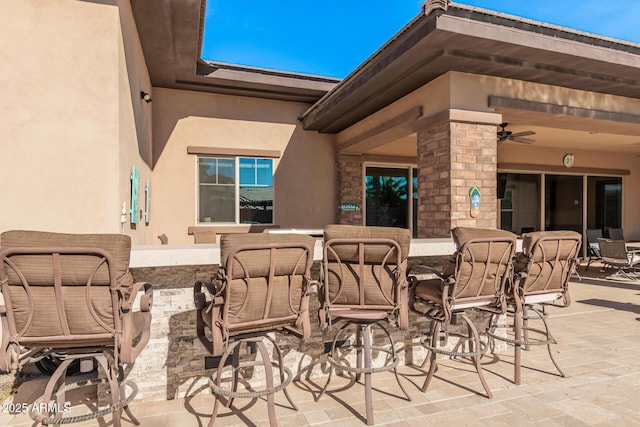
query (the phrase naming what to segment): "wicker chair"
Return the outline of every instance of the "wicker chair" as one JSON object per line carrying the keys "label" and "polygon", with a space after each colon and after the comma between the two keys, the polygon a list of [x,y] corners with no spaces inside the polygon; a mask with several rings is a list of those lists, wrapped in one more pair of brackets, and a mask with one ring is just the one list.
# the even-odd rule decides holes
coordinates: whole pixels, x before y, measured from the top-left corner
{"label": "wicker chair", "polygon": [[[373,425],[373,408],[371,374],[385,370],[393,370],[399,385],[407,400],[411,400],[399,380],[396,368],[399,360],[392,337],[384,325],[391,318],[399,329],[406,330],[408,326],[406,267],[410,241],[410,232],[406,229],[386,227],[370,227],[343,225],[329,225],[324,230],[324,245],[319,316],[322,329],[327,329],[334,320],[341,320],[345,323],[339,328],[333,340],[328,358],[330,370],[326,384],[317,396],[316,401],[320,399],[329,386],[334,367],[340,371],[354,373],[357,381],[364,374],[366,413],[366,424]],[[357,367],[352,367],[345,357],[339,355],[349,349],[338,343],[349,342],[347,332],[355,328],[356,342],[350,348],[357,349]],[[381,367],[372,367],[372,353],[373,349],[388,355],[387,364]],[[372,341],[374,327],[381,330],[386,338],[388,346],[380,346]]]}
{"label": "wicker chair", "polygon": [[[566,376],[554,359],[551,350],[551,345],[556,343],[550,331],[546,318],[545,307],[549,305],[567,307],[570,303],[568,288],[568,282],[575,269],[582,238],[580,234],[572,231],[548,231],[531,233],[523,235],[523,252],[518,254],[514,262],[515,279],[513,288],[508,294],[508,304],[513,315],[513,338],[497,335],[493,328],[489,334],[492,338],[504,341],[514,346],[514,384],[521,384],[521,350],[533,345],[546,345],[551,360],[562,377]],[[537,319],[542,321],[544,330],[530,327],[530,321]],[[537,317],[530,317],[532,311]]]}
{"label": "wicker chair", "polygon": [[[200,340],[211,355],[218,356],[216,373],[210,381],[212,392],[216,397],[209,426],[213,426],[221,399],[225,399],[227,407],[231,406],[234,398],[254,398],[266,395],[270,425],[277,425],[273,393],[282,390],[292,407],[298,410],[285,389],[292,379],[290,370],[284,366],[282,353],[275,340],[267,333],[278,330],[288,330],[304,338],[310,336],[309,300],[308,291],[315,239],[308,236],[298,235],[250,233],[221,235],[221,266],[215,283],[203,281],[195,282],[194,296],[197,313],[197,333]],[[238,381],[241,369],[248,366],[263,366],[266,378],[266,388],[260,390],[243,392],[238,390]],[[271,360],[264,339],[272,343],[277,360]],[[222,384],[225,371],[231,371],[231,386],[226,388]],[[273,367],[279,369],[279,384],[274,385]],[[241,356],[241,351],[246,347],[250,356]],[[231,356],[231,366],[226,365]]]}
{"label": "wicker chair", "polygon": [[[458,227],[451,231],[457,250],[452,259],[442,272],[436,272],[439,279],[416,281],[410,276],[411,286],[409,301],[412,310],[432,320],[430,331],[423,344],[428,349],[426,361],[430,361],[429,369],[421,391],[426,392],[437,367],[437,353],[455,357],[471,357],[488,398],[493,397],[483,375],[480,359],[487,349],[486,344],[480,341],[478,330],[466,312],[470,309],[480,309],[500,313],[504,312],[504,290],[512,275],[512,260],[516,246],[516,235],[508,231]],[[462,341],[452,348],[448,344],[448,326],[460,318],[467,324],[467,334],[461,337]],[[468,342],[469,346],[468,352],[464,350],[463,342]]]}
{"label": "wicker chair", "polygon": [[[35,421],[47,425],[79,421],[102,416],[113,412],[113,426],[121,426],[120,415],[137,390],[135,384],[124,380],[124,365],[132,364],[149,340],[151,318],[152,290],[150,283],[134,283],[128,269],[131,243],[128,236],[116,234],[66,234],[31,231],[7,231],[0,236],[0,281],[4,303],[0,308],[3,331],[0,349],[0,369],[15,372],[26,364],[52,357],[57,365],[36,408],[41,408],[41,413],[34,409],[29,413]],[[62,405],[65,401],[65,391],[81,385],[107,381],[112,399],[110,406],[86,415],[73,417],[64,415]],[[84,374],[67,378],[69,367],[78,361]],[[132,308],[135,298],[141,290],[140,311],[133,312]],[[95,365],[103,371],[104,377],[100,380]],[[129,396],[125,396],[126,388],[130,388]]]}

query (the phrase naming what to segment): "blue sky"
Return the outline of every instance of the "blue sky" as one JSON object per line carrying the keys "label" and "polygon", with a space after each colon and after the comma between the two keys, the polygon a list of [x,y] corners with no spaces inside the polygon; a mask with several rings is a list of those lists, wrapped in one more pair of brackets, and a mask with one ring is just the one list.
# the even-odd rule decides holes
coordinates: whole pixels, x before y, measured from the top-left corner
{"label": "blue sky", "polygon": [[[202,57],[208,60],[302,73],[341,78],[347,75],[420,12],[424,0],[326,0],[322,1],[302,0],[208,0]],[[640,0],[459,0],[458,2],[629,41],[640,44]]]}

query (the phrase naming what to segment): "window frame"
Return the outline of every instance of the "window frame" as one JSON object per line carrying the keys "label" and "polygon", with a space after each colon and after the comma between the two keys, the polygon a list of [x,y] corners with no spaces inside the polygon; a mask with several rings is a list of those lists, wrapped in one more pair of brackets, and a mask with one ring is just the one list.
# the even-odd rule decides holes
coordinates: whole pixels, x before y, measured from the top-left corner
{"label": "window frame", "polygon": [[[257,224],[261,226],[265,226],[274,225],[276,200],[274,183],[276,164],[276,159],[272,157],[265,157],[257,155],[238,155],[216,154],[199,154],[195,156],[195,178],[196,182],[195,189],[195,224],[198,226],[222,226],[248,225]],[[206,223],[200,216],[201,201],[200,198],[200,191],[202,183],[200,182],[199,169],[201,159],[219,159],[232,160],[234,165],[234,181],[233,185],[235,198],[234,213],[234,221],[215,221],[212,217],[212,221]],[[240,159],[249,159],[254,160],[256,165],[258,160],[271,162],[271,188],[273,189],[271,215],[271,222],[267,223],[244,223],[240,221],[241,209],[240,190],[242,186],[240,182]],[[269,187],[266,185],[261,185],[255,184],[254,187]]]}

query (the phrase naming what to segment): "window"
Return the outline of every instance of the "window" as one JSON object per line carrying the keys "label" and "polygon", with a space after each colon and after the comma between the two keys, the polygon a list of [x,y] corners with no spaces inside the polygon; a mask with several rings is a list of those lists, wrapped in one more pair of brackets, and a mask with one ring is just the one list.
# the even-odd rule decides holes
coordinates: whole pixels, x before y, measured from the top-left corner
{"label": "window", "polygon": [[198,157],[198,180],[199,196],[198,223],[214,223],[259,224],[273,224],[273,159],[242,157],[225,158],[221,157]]}

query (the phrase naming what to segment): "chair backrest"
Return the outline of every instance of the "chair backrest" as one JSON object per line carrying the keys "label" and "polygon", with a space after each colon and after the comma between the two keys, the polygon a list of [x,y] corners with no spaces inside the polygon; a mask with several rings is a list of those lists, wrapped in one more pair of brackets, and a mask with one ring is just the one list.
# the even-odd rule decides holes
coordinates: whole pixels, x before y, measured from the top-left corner
{"label": "chair backrest", "polygon": [[408,326],[408,297],[406,277],[406,267],[411,237],[409,229],[389,227],[373,227],[342,225],[328,225],[324,230],[323,267],[322,275],[323,281],[323,292],[320,296],[322,305],[330,311],[335,308],[366,310],[384,310],[397,313],[400,327],[404,329]]}
{"label": "chair backrest", "polygon": [[516,247],[516,234],[503,230],[462,227],[457,227],[452,230],[452,236],[457,248],[454,258],[450,264],[445,270],[445,275],[453,276],[454,284],[449,289],[449,293],[446,297],[453,303],[459,304],[465,301],[485,301],[489,303],[497,303],[501,301],[506,285],[511,278],[512,268],[512,260]]}
{"label": "chair backrest", "polygon": [[519,255],[514,264],[516,273],[524,272],[523,277],[518,283],[516,290],[520,296],[551,293],[564,296],[568,305],[568,282],[576,267],[582,238],[580,234],[573,231],[544,231],[531,233],[523,235],[523,253]]}
{"label": "chair backrest", "polygon": [[601,255],[603,262],[615,263],[619,263],[624,264],[628,263],[628,257],[627,253],[626,244],[624,240],[620,240],[606,239],[601,238],[597,240],[599,245]]}
{"label": "chair backrest", "polygon": [[226,234],[221,236],[221,274],[223,286],[219,293],[224,299],[221,318],[230,335],[276,329],[303,324],[303,336],[310,335],[307,288],[313,259],[315,239],[309,236],[299,235],[255,233],[248,234]]}
{"label": "chair backrest", "polygon": [[6,310],[6,318],[12,343],[29,347],[64,348],[92,345],[115,345],[115,340],[122,332],[119,311],[121,299],[127,294],[133,282],[128,269],[131,243],[128,236],[117,234],[70,234],[29,231],[9,231],[0,234],[0,282]]}
{"label": "chair backrest", "polygon": [[603,237],[602,229],[586,229],[586,233],[589,255],[595,257],[600,257],[600,252],[599,248],[598,239]]}
{"label": "chair backrest", "polygon": [[608,228],[607,231],[608,238],[612,240],[620,240],[625,241],[623,230],[622,228]]}

